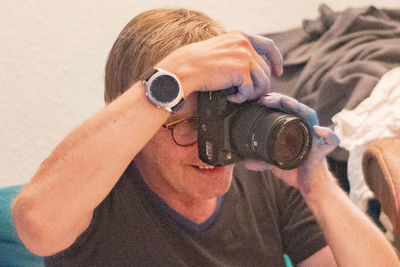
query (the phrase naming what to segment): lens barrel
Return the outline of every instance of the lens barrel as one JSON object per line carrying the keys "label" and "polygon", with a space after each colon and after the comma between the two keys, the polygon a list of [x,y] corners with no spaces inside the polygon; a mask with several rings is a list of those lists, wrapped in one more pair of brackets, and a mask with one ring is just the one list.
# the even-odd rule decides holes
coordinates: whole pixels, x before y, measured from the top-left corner
{"label": "lens barrel", "polygon": [[301,118],[284,113],[278,110],[268,108],[258,103],[249,103],[241,107],[231,118],[230,136],[231,146],[242,158],[249,158],[264,161],[283,169],[293,169],[299,167],[307,157],[311,149],[312,143],[312,131],[307,122]]}

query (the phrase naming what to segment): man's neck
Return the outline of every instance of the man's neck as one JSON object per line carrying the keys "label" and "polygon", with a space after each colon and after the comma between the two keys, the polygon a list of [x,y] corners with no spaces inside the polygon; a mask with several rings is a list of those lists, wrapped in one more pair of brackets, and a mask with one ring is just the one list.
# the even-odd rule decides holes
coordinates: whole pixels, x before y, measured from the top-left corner
{"label": "man's neck", "polygon": [[170,207],[183,216],[193,222],[197,223],[201,223],[207,220],[214,212],[217,206],[218,199],[217,197],[209,200],[195,201],[184,202],[176,201],[168,201],[163,198],[164,202],[166,202]]}
{"label": "man's neck", "polygon": [[201,199],[190,196],[176,191],[171,187],[167,184],[160,185],[160,181],[155,183],[153,180],[142,177],[151,190],[155,193],[171,208],[184,217],[196,223],[200,223],[206,221],[213,213],[217,207],[218,197],[216,197],[209,199]]}

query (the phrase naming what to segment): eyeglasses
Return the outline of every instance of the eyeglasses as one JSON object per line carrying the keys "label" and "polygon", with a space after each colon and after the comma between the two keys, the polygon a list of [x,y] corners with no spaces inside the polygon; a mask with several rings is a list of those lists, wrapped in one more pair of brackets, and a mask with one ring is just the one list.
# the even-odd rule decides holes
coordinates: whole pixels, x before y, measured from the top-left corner
{"label": "eyeglasses", "polygon": [[180,146],[190,146],[196,143],[197,141],[197,117],[189,117],[191,118],[182,119],[169,123],[161,125],[165,128],[171,131],[171,135],[175,143]]}

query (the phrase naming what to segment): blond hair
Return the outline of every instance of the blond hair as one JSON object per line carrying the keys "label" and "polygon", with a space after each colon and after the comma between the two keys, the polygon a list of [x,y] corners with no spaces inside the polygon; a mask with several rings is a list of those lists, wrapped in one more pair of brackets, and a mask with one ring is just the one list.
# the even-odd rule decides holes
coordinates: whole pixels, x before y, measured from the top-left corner
{"label": "blond hair", "polygon": [[224,33],[225,29],[220,25],[202,12],[184,9],[154,9],[140,14],[134,18],[125,26],[115,42],[108,56],[105,71],[105,90],[104,94],[105,102],[109,103],[119,96],[138,80],[145,79],[151,72],[154,65],[175,50],[185,45],[196,42],[205,40]]}

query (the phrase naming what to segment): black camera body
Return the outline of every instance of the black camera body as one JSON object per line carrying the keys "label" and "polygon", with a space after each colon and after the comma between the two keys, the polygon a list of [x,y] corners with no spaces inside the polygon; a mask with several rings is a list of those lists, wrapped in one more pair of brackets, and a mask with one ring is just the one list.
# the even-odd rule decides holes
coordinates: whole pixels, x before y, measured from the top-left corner
{"label": "black camera body", "polygon": [[234,163],[244,159],[253,159],[263,161],[283,169],[291,169],[296,168],[304,162],[309,154],[312,144],[312,130],[305,120],[296,116],[284,113],[278,110],[269,108],[255,101],[249,101],[239,104],[228,101],[227,96],[236,92],[237,88],[233,87],[224,90],[205,92],[197,92],[198,134],[198,149],[199,157],[203,162],[215,166],[222,166]]}

